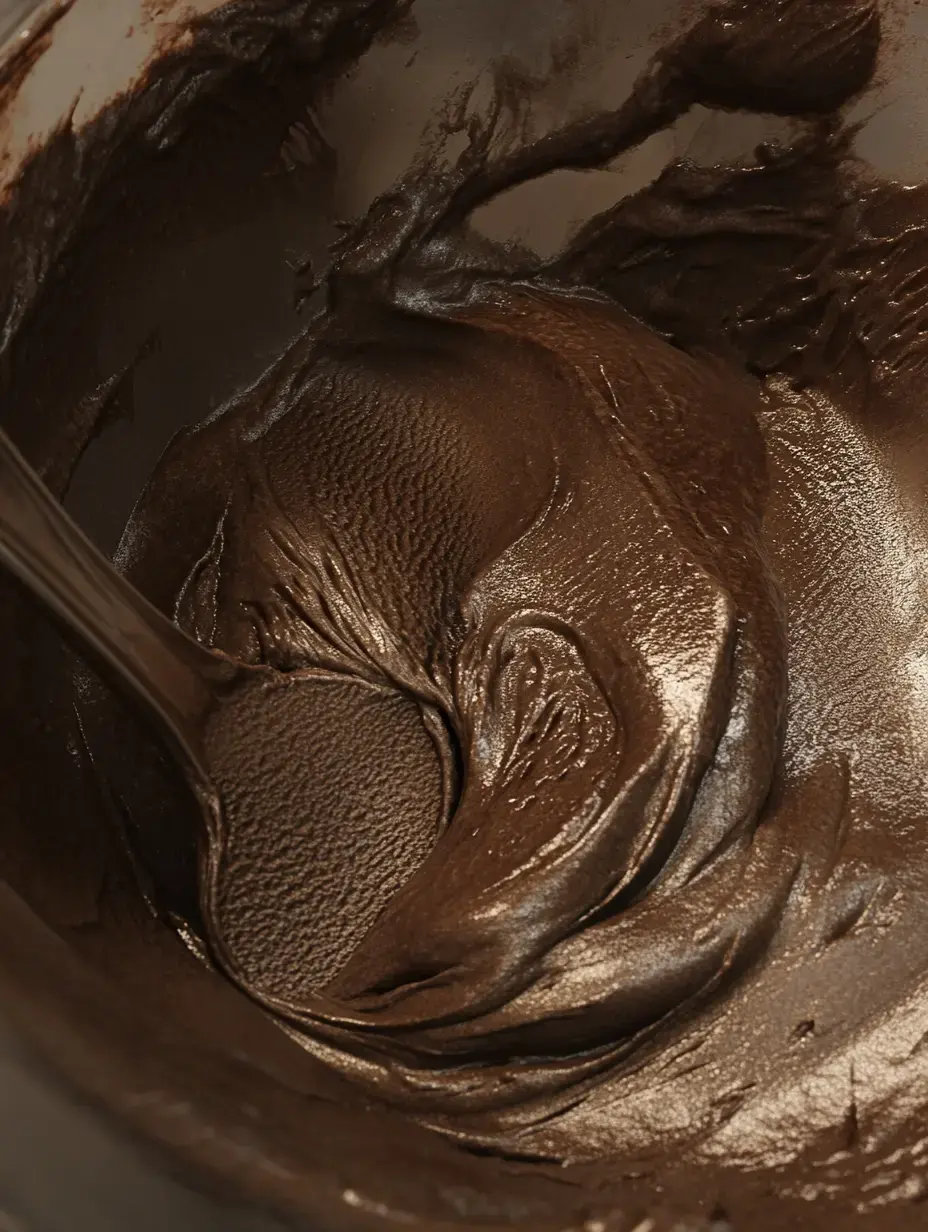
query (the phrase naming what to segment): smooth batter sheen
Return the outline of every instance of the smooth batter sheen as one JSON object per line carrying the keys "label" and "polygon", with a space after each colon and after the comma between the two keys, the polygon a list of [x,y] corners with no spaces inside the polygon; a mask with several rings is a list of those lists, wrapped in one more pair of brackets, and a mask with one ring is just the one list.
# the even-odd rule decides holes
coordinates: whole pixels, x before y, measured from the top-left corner
{"label": "smooth batter sheen", "polygon": [[[928,832],[928,534],[923,384],[928,333],[928,193],[870,182],[853,162],[837,110],[871,81],[881,34],[877,10],[863,0],[718,5],[656,59],[619,112],[582,120],[527,147],[506,146],[507,80],[489,121],[452,113],[448,127],[469,137],[459,161],[442,169],[438,147],[337,244],[326,279],[327,307],[259,384],[170,445],[135,511],[117,556],[128,578],[194,637],[240,661],[313,678],[313,695],[256,722],[245,704],[219,730],[207,759],[240,768],[242,790],[223,799],[223,832],[196,874],[194,827],[152,838],[159,812],[105,739],[103,704],[86,690],[84,727],[99,770],[118,784],[155,901],[182,921],[187,940],[322,1061],[389,1106],[471,1147],[510,1158],[595,1166],[625,1157],[777,1168],[809,1152],[807,1179],[780,1188],[810,1199],[867,1185],[864,1151],[895,1144],[862,1204],[918,1198],[928,1080],[921,1053],[928,1028]],[[600,166],[699,103],[797,116],[795,141],[732,167],[672,166],[652,187],[591,222],[553,262],[491,249],[466,229],[471,212],[507,188],[555,168]],[[289,773],[269,779],[285,748]]]}
{"label": "smooth batter sheen", "polygon": [[[918,749],[920,612],[876,616],[870,591],[883,564],[829,540],[828,526],[863,518],[859,536],[915,537],[866,443],[846,420],[848,403],[750,381],[729,361],[684,352],[631,317],[609,283],[626,272],[627,212],[595,221],[553,268],[498,277],[451,227],[501,188],[558,165],[595,165],[703,98],[788,111],[828,110],[868,82],[879,29],[870,6],[791,4],[715,12],[659,59],[620,113],[583,122],[508,156],[495,153],[493,121],[475,129],[456,169],[428,181],[418,171],[340,244],[329,280],[329,307],[257,388],[170,447],[129,526],[118,558],[129,576],[197,638],[247,663],[332,673],[305,702],[252,726],[247,703],[207,758],[241,766],[246,799],[226,799],[216,887],[205,890],[205,931],[228,975],[305,1036],[307,1046],[396,1106],[471,1142],[518,1155],[580,1160],[660,1142],[719,1138],[718,1100],[740,1079],[723,1121],[765,1094],[756,1065],[730,1055],[719,1013],[754,1029],[757,997],[789,1005],[774,958],[797,944],[824,970],[880,907],[882,864],[918,822],[925,766]],[[727,213],[710,172],[690,213],[762,246],[758,220],[737,199],[742,180],[769,178],[793,155],[769,154],[770,167],[732,177]],[[692,239],[663,197],[665,182],[637,203],[653,212],[665,262]],[[811,228],[782,192],[757,206],[809,261]],[[693,1085],[673,1055],[712,1054],[707,1032],[726,1050],[717,1083]],[[819,645],[876,618],[888,626],[870,653]],[[268,780],[260,765],[281,741],[291,746],[295,774]],[[769,346],[788,325],[782,297],[754,327]],[[874,1002],[827,1004],[845,1033]],[[777,1044],[788,1053],[795,1029],[824,1012],[804,1001]],[[638,1093],[653,1066],[661,1073],[663,1111]],[[821,130],[806,153],[817,177],[832,139]],[[903,542],[896,570],[917,569],[916,548]],[[828,329],[837,302],[810,306]],[[870,508],[857,509],[864,466]]]}

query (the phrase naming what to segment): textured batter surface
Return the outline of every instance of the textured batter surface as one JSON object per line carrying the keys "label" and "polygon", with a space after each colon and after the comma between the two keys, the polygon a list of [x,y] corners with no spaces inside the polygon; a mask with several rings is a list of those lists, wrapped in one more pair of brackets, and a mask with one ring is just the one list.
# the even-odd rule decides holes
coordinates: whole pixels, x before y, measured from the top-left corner
{"label": "textured batter surface", "polygon": [[[872,79],[881,31],[877,6],[857,0],[717,4],[656,56],[623,106],[522,141],[520,83],[501,68],[489,118],[457,104],[417,166],[334,246],[322,311],[255,385],[170,444],[132,516],[117,558],[126,575],[197,640],[260,672],[211,716],[205,743],[223,811],[194,877],[195,828],[167,831],[137,744],[115,748],[81,697],[97,776],[115,786],[148,892],[192,947],[284,1028],[335,1087],[332,1105],[377,1104],[406,1142],[467,1149],[477,1188],[442,1191],[434,1226],[523,1226],[591,1231],[674,1226],[672,1212],[697,1209],[711,1227],[851,1226],[871,1210],[882,1226],[919,1227],[928,1096],[925,947],[928,943],[925,433],[926,203],[924,190],[872,182],[853,161],[840,109]],[[595,218],[551,261],[491,247],[468,230],[471,213],[507,189],[558,168],[599,168],[700,104],[776,113],[795,120],[791,141],[729,166],[673,165],[651,186]],[[419,1220],[431,1182],[420,1178],[417,1199],[388,1203],[345,1188],[348,1217]],[[373,1188],[391,1186],[392,1129],[364,1159]]]}

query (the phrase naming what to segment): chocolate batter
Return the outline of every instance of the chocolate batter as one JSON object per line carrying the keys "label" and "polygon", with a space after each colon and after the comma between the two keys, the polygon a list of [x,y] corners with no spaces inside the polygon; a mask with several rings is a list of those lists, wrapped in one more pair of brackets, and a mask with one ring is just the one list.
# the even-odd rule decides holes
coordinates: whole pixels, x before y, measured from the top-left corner
{"label": "chocolate batter", "polygon": [[[190,638],[152,617],[169,653],[248,672],[273,692],[227,691],[188,741],[217,796],[201,817],[162,734],[170,679],[134,724],[114,692],[46,630],[36,640],[51,711],[73,708],[72,750],[124,855],[119,894],[149,904],[150,967],[186,984],[208,1054],[243,1030],[278,1084],[332,1101],[324,1110],[287,1105],[282,1157],[265,1121],[252,1150],[269,1170],[300,1171],[293,1143],[311,1122],[333,1139],[321,1173],[338,1171],[339,1125],[361,1154],[373,1194],[344,1186],[326,1216],[353,1228],[399,1219],[431,1227],[656,1228],[701,1211],[716,1227],[849,1226],[877,1208],[881,1227],[918,1228],[926,1146],[928,669],[922,376],[928,303],[926,191],[873,181],[855,161],[841,109],[872,81],[880,43],[880,11],[864,0],[715,4],[661,51],[618,111],[575,120],[533,142],[506,140],[524,102],[503,67],[488,117],[460,99],[414,169],[335,242],[317,281],[304,270],[303,291],[324,293],[319,312],[255,384],[172,440],[135,508],[115,557],[123,575]],[[553,260],[491,245],[470,227],[473,212],[508,189],[556,169],[601,167],[699,104],[795,117],[795,138],[736,165],[672,165],[654,185],[589,222]],[[61,491],[121,377],[81,407],[89,428],[30,456]],[[301,1182],[254,1174],[244,1184],[318,1213]],[[35,904],[41,880],[26,859],[18,890]],[[386,1178],[401,1153],[417,1160],[410,1179]],[[12,367],[43,337],[40,312]],[[111,976],[118,960],[105,940],[95,959]],[[124,668],[109,683],[139,701]],[[67,738],[50,720],[45,743]]]}

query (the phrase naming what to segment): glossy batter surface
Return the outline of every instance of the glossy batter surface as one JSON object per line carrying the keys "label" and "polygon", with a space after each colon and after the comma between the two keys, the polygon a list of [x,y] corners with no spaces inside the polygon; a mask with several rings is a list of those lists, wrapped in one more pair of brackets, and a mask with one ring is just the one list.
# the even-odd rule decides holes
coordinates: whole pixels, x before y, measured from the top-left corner
{"label": "glossy batter surface", "polygon": [[[759,1163],[809,1145],[851,1106],[847,1074],[796,1121],[791,1083],[801,1089],[821,1035],[833,1053],[921,972],[910,953],[886,964],[887,931],[924,928],[918,867],[899,867],[922,833],[920,523],[880,442],[854,415],[879,416],[887,356],[861,355],[864,302],[875,286],[865,210],[851,211],[840,129],[811,119],[799,144],[743,169],[673,169],[652,189],[590,224],[551,266],[495,264],[459,229],[473,205],[556,165],[596,165],[701,100],[803,115],[842,104],[872,73],[879,23],[870,6],[717,8],[656,60],[619,112],[578,122],[527,147],[500,153],[493,121],[470,127],[469,148],[447,173],[415,171],[339,244],[328,280],[329,307],[257,387],[170,447],[129,527],[119,557],[131,577],[205,644],[285,673],[329,673],[270,730],[244,707],[209,757],[248,766],[249,801],[226,800],[217,882],[203,897],[205,939],[239,986],[299,1031],[310,1049],[396,1106],[466,1141],[513,1155],[577,1161],[678,1143]],[[638,295],[660,299],[664,337],[628,313]],[[859,989],[861,963],[886,965],[878,987]],[[869,387],[854,400],[847,375],[863,367]],[[796,355],[819,371],[802,389]],[[860,305],[845,301],[854,263]],[[883,259],[904,259],[892,234]]]}
{"label": "glossy batter surface", "polygon": [[[859,1194],[859,1209],[916,1199],[925,1139],[928,911],[928,609],[924,376],[928,313],[928,194],[871,180],[854,161],[840,109],[873,79],[881,14],[862,0],[717,4],[654,58],[626,103],[521,145],[504,139],[513,83],[502,70],[490,119],[453,106],[434,148],[333,247],[324,308],[257,384],[171,443],[123,535],[116,562],[138,588],[203,644],[296,681],[271,721],[234,702],[210,736],[209,761],[236,771],[213,845],[156,801],[128,743],[116,750],[105,700],[85,683],[81,723],[99,775],[115,786],[150,899],[197,952],[353,1088],[476,1152],[562,1167],[593,1194],[617,1168],[735,1165],[779,1176],[777,1192],[807,1199]],[[473,211],[509,188],[557,168],[598,168],[699,104],[794,117],[794,138],[733,166],[672,165],[653,185],[591,221],[552,261],[489,246],[468,228]],[[442,142],[464,136],[465,152],[450,162]]]}

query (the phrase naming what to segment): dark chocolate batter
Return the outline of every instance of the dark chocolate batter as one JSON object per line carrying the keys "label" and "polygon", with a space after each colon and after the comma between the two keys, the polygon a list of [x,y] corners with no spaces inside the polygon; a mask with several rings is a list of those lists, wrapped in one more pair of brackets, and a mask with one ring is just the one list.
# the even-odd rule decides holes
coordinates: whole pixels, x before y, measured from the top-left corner
{"label": "dark chocolate batter", "polygon": [[[530,143],[505,140],[518,100],[504,68],[488,118],[462,99],[416,167],[332,247],[320,313],[258,382],[170,444],[134,511],[116,557],[121,573],[218,661],[265,673],[273,705],[238,690],[217,701],[223,720],[203,725],[200,756],[219,794],[213,825],[204,825],[148,729],[130,730],[113,694],[84,668],[77,671],[81,739],[152,913],[178,930],[213,985],[224,975],[298,1043],[350,1108],[368,1099],[479,1155],[531,1164],[518,1180],[484,1172],[488,1209],[436,1214],[343,1193],[346,1211],[437,1226],[620,1229],[696,1208],[740,1226],[847,1225],[878,1207],[882,1226],[919,1227],[926,1144],[928,669],[922,377],[928,316],[928,195],[872,180],[855,164],[840,109],[872,81],[880,43],[880,12],[864,0],[715,4],[660,53],[618,111],[583,118]],[[552,261],[490,245],[470,228],[471,214],[503,191],[556,169],[601,167],[699,104],[795,117],[795,140],[728,167],[671,166],[652,187],[594,219]],[[496,1195],[523,1187],[545,1208],[503,1210]],[[464,135],[465,151],[449,162],[444,143]]]}

